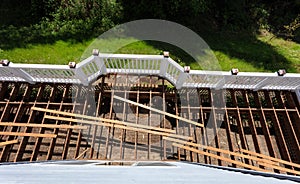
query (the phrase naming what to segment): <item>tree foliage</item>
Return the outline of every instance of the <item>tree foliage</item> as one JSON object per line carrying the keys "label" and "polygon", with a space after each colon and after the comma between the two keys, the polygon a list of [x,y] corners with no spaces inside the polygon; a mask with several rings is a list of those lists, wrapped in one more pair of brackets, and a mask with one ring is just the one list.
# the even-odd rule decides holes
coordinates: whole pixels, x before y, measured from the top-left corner
{"label": "tree foliage", "polygon": [[[1,6],[0,9],[5,9],[8,15],[6,20],[2,19],[3,15],[0,14],[1,19],[0,40],[0,48],[8,49],[12,46],[16,46],[20,47],[24,46],[28,43],[48,43],[60,39],[70,39],[78,41],[91,38],[108,29],[120,21],[122,16],[121,7],[115,0],[33,0],[26,0],[18,4],[19,0],[3,0],[7,3]],[[12,16],[19,12],[24,17],[18,16]],[[25,10],[21,7],[27,7]]]}
{"label": "tree foliage", "polygon": [[[9,26],[10,33],[17,35],[19,30],[27,30],[29,33],[40,32],[40,36],[31,40],[43,38],[73,38],[89,36],[93,33],[98,34],[117,24],[128,21],[139,19],[151,18],[164,19],[177,22],[192,28],[207,27],[214,30],[235,32],[256,31],[260,29],[266,29],[274,33],[288,37],[292,37],[299,34],[300,0],[206,0],[129,0],[31,0],[2,0],[0,6],[0,25],[2,25],[1,36]],[[28,39],[30,40],[32,36],[30,34]]]}

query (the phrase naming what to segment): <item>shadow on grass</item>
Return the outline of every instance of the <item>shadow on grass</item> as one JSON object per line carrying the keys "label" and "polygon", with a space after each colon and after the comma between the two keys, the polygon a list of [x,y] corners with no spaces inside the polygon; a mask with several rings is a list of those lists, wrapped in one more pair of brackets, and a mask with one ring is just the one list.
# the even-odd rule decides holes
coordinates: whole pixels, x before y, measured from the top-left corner
{"label": "shadow on grass", "polygon": [[180,48],[171,44],[163,42],[157,41],[145,41],[147,44],[152,46],[157,49],[161,51],[161,54],[163,54],[163,51],[167,51],[170,53],[170,57],[180,64],[183,65],[190,65],[196,62],[195,59],[186,52]]}
{"label": "shadow on grass", "polygon": [[[265,71],[270,71],[274,72],[281,68],[285,69],[289,72],[297,72],[292,63],[286,59],[283,55],[279,54],[274,47],[257,39],[255,35],[249,34],[240,35],[236,34],[223,33],[211,31],[205,31],[201,36],[207,43],[213,51],[218,51],[223,53],[229,57],[244,61],[250,64],[255,68],[259,68]],[[41,31],[41,29],[33,27],[18,27],[9,26],[0,30],[0,49],[4,50],[8,50],[16,48],[25,48],[31,44],[52,44],[59,40],[69,41],[71,43],[75,43],[85,41],[94,38],[95,34],[89,34],[94,31],[80,30],[76,32],[50,33],[46,31]],[[170,52],[172,58],[182,65],[189,65],[195,69],[202,69],[197,66],[195,61],[191,56],[181,49],[169,44],[155,41],[146,41],[146,43],[161,51],[166,50]]]}
{"label": "shadow on grass", "polygon": [[218,34],[208,35],[205,38],[212,50],[221,52],[227,55],[231,58],[236,58],[245,61],[250,64],[256,68],[261,68],[266,71],[270,71],[274,72],[282,68],[287,70],[287,72],[296,72],[296,70],[293,66],[291,62],[282,55],[272,46],[259,40],[256,36],[252,34],[238,35],[237,34],[233,35],[217,33]]}
{"label": "shadow on grass", "polygon": [[[222,52],[230,58],[236,59],[247,62],[247,63],[252,65],[255,68],[265,71],[274,72],[279,70],[277,69],[285,69],[289,72],[297,72],[292,63],[279,53],[278,53],[274,47],[257,39],[255,35],[247,34],[243,35],[224,33],[207,32],[200,34],[201,36],[207,43],[212,50]],[[172,58],[176,58],[174,59],[181,64],[188,65],[192,66],[195,60],[184,51],[172,45],[160,42],[152,41],[147,41],[147,45],[148,44],[162,51],[166,50],[170,52]]]}
{"label": "shadow on grass", "polygon": [[60,32],[50,31],[50,29],[41,29],[42,26],[37,26],[21,27],[9,26],[5,27],[1,27],[0,32],[0,49],[5,50],[11,50],[15,48],[26,48],[30,45],[35,44],[52,44],[59,40],[68,41],[72,43],[82,42],[93,38],[95,34],[91,34],[91,31],[80,29],[76,32],[72,31],[68,31]]}

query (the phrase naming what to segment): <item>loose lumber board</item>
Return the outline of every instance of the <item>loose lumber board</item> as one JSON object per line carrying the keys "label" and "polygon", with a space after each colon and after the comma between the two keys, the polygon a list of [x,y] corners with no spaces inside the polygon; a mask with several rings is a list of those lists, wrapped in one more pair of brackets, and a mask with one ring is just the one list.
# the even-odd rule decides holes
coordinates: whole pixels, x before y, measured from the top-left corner
{"label": "loose lumber board", "polygon": [[239,157],[244,158],[250,159],[255,161],[259,164],[266,167],[274,169],[277,169],[281,171],[292,173],[298,175],[300,175],[300,172],[276,165],[277,164],[271,161],[255,157],[248,155],[241,154],[234,152],[228,151],[230,150],[225,150],[208,146],[203,145],[189,142],[184,141],[176,139],[165,137],[162,138],[165,140],[167,140],[180,143],[182,144],[186,144],[190,146],[200,147],[208,150],[222,153]]}
{"label": "loose lumber board", "polygon": [[20,136],[24,137],[22,136],[27,137],[36,137],[51,138],[55,138],[58,136],[55,134],[46,134],[30,133],[14,132],[0,132],[0,135],[11,136]]}
{"label": "loose lumber board", "polygon": [[111,127],[123,129],[134,131],[141,132],[158,135],[162,136],[178,138],[187,140],[191,140],[194,138],[175,134],[174,134],[163,132],[156,131],[139,128],[132,127],[120,125],[115,124],[98,122],[87,120],[83,120],[70,118],[60,117],[45,115],[44,118],[49,119],[65,121],[81,123],[86,124],[94,125]]}
{"label": "loose lumber board", "polygon": [[162,111],[145,105],[129,100],[115,95],[114,96],[113,98],[120,100],[124,102],[129,103],[133,105],[135,105],[149,110],[162,114],[176,119],[189,123],[200,127],[204,127],[204,125],[190,120],[173,114]]}
{"label": "loose lumber board", "polygon": [[254,166],[244,163],[238,161],[232,160],[231,159],[220,156],[210,153],[204,151],[189,147],[190,146],[185,146],[181,144],[173,143],[172,145],[177,147],[180,148],[197,153],[208,156],[214,158],[230,163],[235,164],[242,167],[258,171],[269,172],[271,171],[267,170]]}
{"label": "loose lumber board", "polygon": [[137,124],[125,122],[123,121],[109,119],[98,117],[96,117],[84,115],[72,113],[60,111],[47,109],[41,108],[34,107],[30,108],[33,110],[37,110],[38,111],[52,113],[62,115],[69,116],[86,119],[100,121],[117,124],[129,126],[140,128],[142,128],[146,129],[159,131],[171,133],[175,133],[177,131],[170,129],[162,128],[150,126]]}
{"label": "loose lumber board", "polygon": [[64,125],[48,124],[43,124],[27,123],[21,123],[5,122],[0,122],[0,126],[14,126],[25,127],[42,128],[53,128],[70,129],[86,129],[89,128],[85,126],[73,125]]}
{"label": "loose lumber board", "polygon": [[237,150],[237,151],[251,155],[252,155],[266,159],[276,162],[291,166],[298,168],[300,168],[300,165],[292,162],[290,162],[280,159],[272,157],[271,157],[267,155],[262,154],[250,151],[248,150],[241,149]]}
{"label": "loose lumber board", "polygon": [[87,151],[91,149],[92,148],[88,148],[86,149],[77,157],[74,159],[76,160],[80,159]]}
{"label": "loose lumber board", "polygon": [[12,144],[15,144],[19,142],[19,141],[17,138],[16,140],[12,140],[3,142],[0,142],[0,147]]}
{"label": "loose lumber board", "polygon": [[[241,154],[235,152],[231,152],[231,151],[218,148],[208,146],[195,143],[185,141],[177,139],[167,137],[163,137],[164,140],[166,140],[183,144],[183,145],[187,145],[196,147],[206,149],[212,151],[218,152],[235,156],[245,158],[251,159],[254,158],[255,161],[262,161],[263,159],[258,158],[247,155]],[[274,164],[274,162],[270,161],[263,161],[269,164]]]}

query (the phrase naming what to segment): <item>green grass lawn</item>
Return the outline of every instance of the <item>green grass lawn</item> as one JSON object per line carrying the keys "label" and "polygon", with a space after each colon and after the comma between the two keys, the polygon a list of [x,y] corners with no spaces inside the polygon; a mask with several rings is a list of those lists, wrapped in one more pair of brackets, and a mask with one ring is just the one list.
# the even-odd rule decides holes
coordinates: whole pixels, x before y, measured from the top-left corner
{"label": "green grass lawn", "polygon": [[[249,36],[215,34],[204,38],[213,51],[221,66],[222,70],[228,71],[232,68],[239,68],[240,71],[257,71],[274,72],[281,68],[285,68],[289,72],[293,72],[300,73],[300,44],[291,41],[287,41],[280,38],[277,38],[270,34],[248,37]],[[202,69],[199,65],[195,64],[194,60],[182,50],[171,45],[157,42],[139,41],[132,39],[119,39],[117,40],[104,40],[93,42],[95,40],[89,40],[80,42],[64,41],[60,40],[56,41],[52,44],[29,44],[22,48],[16,48],[9,50],[0,50],[0,59],[8,59],[15,63],[31,63],[66,64],[71,61],[79,62],[83,59],[91,55],[91,50],[96,47],[102,52],[109,53],[148,54],[161,54],[163,50],[169,50],[172,58],[182,65],[190,65],[192,69]],[[121,44],[127,46],[119,48]]]}
{"label": "green grass lawn", "polygon": [[265,36],[262,36],[258,37],[258,39],[264,42],[269,44],[274,47],[277,52],[282,55],[291,63],[291,67],[295,70],[294,72],[300,73],[300,44],[291,41],[287,41],[281,38],[274,38],[273,35],[269,35]]}
{"label": "green grass lawn", "polygon": [[69,61],[80,61],[81,54],[83,53],[85,49],[89,44],[89,42],[75,43],[64,41],[59,40],[52,44],[43,44],[27,45],[26,48],[17,48],[10,50],[0,50],[0,59],[7,59],[15,63],[23,63],[54,64],[68,64]]}

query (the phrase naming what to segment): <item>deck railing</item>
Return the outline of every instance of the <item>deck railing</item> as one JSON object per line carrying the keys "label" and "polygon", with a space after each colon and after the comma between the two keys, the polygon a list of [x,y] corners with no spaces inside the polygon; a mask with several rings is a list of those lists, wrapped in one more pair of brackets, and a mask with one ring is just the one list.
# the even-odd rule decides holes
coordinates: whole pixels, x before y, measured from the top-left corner
{"label": "deck railing", "polygon": [[79,63],[74,67],[67,65],[30,64],[16,64],[11,62],[7,65],[0,65],[0,81],[16,81],[34,83],[38,82],[53,83],[71,83],[88,85],[97,79],[97,77],[104,74],[113,73],[140,75],[157,75],[165,78],[173,84],[178,89],[183,87],[190,88],[198,88],[202,87],[209,88],[225,89],[227,88],[259,90],[263,89],[270,90],[290,90],[295,91],[300,100],[300,74],[294,73],[288,73],[279,77],[277,73],[247,72],[240,72],[235,76],[231,72],[217,71],[191,70],[187,71],[171,58],[160,55],[146,55],[124,54],[95,54]]}

